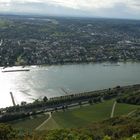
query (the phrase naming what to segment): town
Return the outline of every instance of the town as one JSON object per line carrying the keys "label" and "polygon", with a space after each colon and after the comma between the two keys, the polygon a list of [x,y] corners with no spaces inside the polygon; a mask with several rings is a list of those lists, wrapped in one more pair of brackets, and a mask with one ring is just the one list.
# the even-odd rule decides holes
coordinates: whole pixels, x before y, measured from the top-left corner
{"label": "town", "polygon": [[16,16],[0,16],[0,66],[27,65],[45,65],[73,63],[102,62],[107,62],[105,61],[113,62],[136,61],[134,62],[140,61],[140,21],[134,20],[105,19],[97,19],[71,18],[67,18],[37,17],[32,18],[27,16],[20,17]]}

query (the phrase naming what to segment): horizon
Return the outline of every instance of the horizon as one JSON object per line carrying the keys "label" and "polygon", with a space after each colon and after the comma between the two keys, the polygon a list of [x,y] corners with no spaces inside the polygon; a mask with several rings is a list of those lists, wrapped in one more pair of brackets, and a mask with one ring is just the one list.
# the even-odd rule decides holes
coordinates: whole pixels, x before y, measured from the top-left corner
{"label": "horizon", "polygon": [[128,19],[133,19],[140,20],[140,1],[138,0],[124,0],[123,2],[120,0],[104,0],[100,1],[94,0],[78,0],[76,1],[72,0],[68,1],[60,0],[1,0],[0,3],[0,14],[9,15],[9,14],[14,15],[35,15],[39,16],[68,17],[75,17],[94,18],[99,18]]}
{"label": "horizon", "polygon": [[59,18],[74,19],[94,19],[103,20],[101,19],[108,20],[125,20],[136,21],[140,21],[140,19],[134,18],[124,18],[110,17],[93,17],[79,16],[68,16],[56,15],[52,15],[38,14],[33,14],[27,13],[29,14],[19,13],[21,14],[17,13],[0,13],[0,17],[5,17],[3,16],[10,17],[16,17],[16,16],[20,18],[20,17],[23,18],[21,17],[35,18],[35,19],[40,18]]}

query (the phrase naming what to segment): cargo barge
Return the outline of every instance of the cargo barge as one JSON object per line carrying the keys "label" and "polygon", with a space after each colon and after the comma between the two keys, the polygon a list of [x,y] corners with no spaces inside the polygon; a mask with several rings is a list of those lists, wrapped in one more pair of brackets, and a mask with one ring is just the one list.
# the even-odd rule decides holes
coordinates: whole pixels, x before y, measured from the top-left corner
{"label": "cargo barge", "polygon": [[30,69],[21,69],[17,70],[4,70],[1,72],[19,72],[30,71]]}

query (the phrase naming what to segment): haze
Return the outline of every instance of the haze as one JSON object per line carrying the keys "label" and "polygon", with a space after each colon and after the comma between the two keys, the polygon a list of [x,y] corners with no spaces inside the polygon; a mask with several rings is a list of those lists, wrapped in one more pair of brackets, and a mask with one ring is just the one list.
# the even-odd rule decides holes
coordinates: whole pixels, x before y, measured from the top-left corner
{"label": "haze", "polygon": [[66,16],[93,17],[99,17],[118,18],[123,18],[140,19],[140,0],[67,0],[69,1],[65,0],[0,0],[0,13],[5,14],[5,13],[22,14],[39,14],[53,16]]}

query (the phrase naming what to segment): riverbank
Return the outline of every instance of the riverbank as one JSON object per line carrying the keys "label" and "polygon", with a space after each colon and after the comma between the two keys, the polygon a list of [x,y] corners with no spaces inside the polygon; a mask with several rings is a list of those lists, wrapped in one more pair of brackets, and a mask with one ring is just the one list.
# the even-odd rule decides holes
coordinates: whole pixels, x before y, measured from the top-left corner
{"label": "riverbank", "polygon": [[[25,67],[31,70],[27,72],[23,72],[5,73],[0,72],[0,93],[1,91],[0,105],[1,109],[3,107],[11,106],[12,104],[10,96],[10,94],[8,93],[12,92],[17,104],[21,104],[21,102],[25,101],[28,103],[32,102],[37,99],[42,98],[45,96],[49,99],[54,97],[63,96],[67,94],[76,94],[76,93],[92,91],[109,88],[115,87],[117,85],[123,85],[121,86],[131,85],[135,84],[140,83],[139,73],[140,69],[140,63],[131,63],[127,62],[129,63],[119,63],[119,66],[114,66],[114,64],[101,63],[91,64],[93,63],[87,64],[83,64],[52,66],[44,66],[39,67],[37,66]],[[10,69],[22,69],[22,67],[14,67],[10,68],[6,68],[5,70]],[[107,66],[103,65],[107,64]]]}
{"label": "riverbank", "polygon": [[127,59],[129,60],[125,60],[113,61],[105,61],[107,60],[103,61],[104,60],[100,61],[89,61],[75,62],[77,61],[71,62],[59,63],[45,64],[41,63],[43,64],[35,64],[21,65],[6,65],[8,66],[4,65],[0,65],[0,68],[4,68],[3,69],[11,67],[22,67],[22,68],[35,66],[39,67],[54,66],[60,66],[67,65],[71,65],[84,64],[82,65],[86,64],[84,65],[89,64],[103,64],[104,63],[111,64],[126,63],[140,63],[140,60],[135,60]]}
{"label": "riverbank", "polygon": [[64,110],[69,108],[70,107],[76,106],[84,104],[91,104],[104,102],[106,100],[117,98],[122,95],[123,95],[128,92],[134,92],[140,90],[140,84],[136,84],[138,85],[131,85],[122,87],[120,86],[115,86],[117,87],[107,89],[89,92],[68,95],[57,97],[52,98],[48,100],[36,101],[32,103],[20,106],[19,105],[11,107],[8,107],[4,109],[1,109],[1,115],[0,122],[4,122],[11,121],[23,118],[34,115],[40,114],[46,112],[51,112],[59,110]]}

